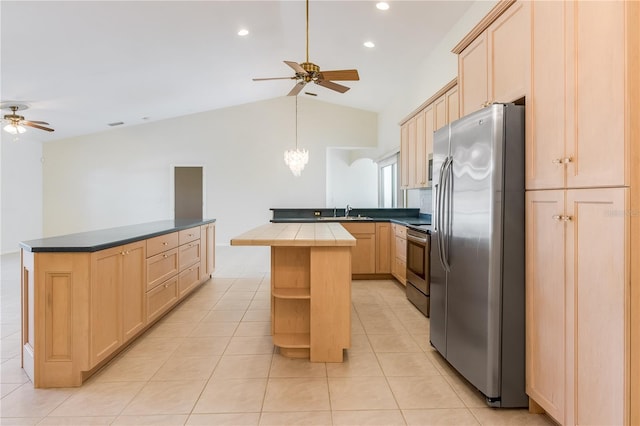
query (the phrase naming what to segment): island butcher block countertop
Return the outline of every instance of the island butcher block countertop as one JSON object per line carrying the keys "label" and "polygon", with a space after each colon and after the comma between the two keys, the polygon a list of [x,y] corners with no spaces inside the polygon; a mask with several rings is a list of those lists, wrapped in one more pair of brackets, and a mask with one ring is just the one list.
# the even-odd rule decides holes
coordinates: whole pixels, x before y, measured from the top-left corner
{"label": "island butcher block countertop", "polygon": [[328,223],[269,223],[253,229],[231,239],[231,245],[238,246],[293,246],[306,247],[329,246],[356,246],[356,240],[345,228],[338,223],[334,222]]}

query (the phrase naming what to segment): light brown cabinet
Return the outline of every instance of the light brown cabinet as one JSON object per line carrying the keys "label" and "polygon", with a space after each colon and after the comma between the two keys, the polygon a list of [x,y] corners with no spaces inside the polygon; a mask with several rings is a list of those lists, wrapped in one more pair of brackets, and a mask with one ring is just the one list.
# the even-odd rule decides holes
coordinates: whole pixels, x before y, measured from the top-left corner
{"label": "light brown cabinet", "polygon": [[[31,247],[32,251],[23,248],[21,256],[22,314],[22,358],[24,370],[37,388],[78,386],[205,279],[201,272],[202,258],[202,247],[207,246],[207,262],[210,273],[214,270],[214,226],[206,233],[201,234],[199,225],[187,232],[173,232],[123,245],[91,252],[89,246],[85,252],[74,247],[71,251],[41,251],[39,246]],[[94,241],[96,237],[87,232],[89,241]]]}
{"label": "light brown cabinet", "polygon": [[551,416],[561,424],[625,424],[625,387],[626,355],[625,320],[626,313],[625,252],[627,241],[628,218],[624,213],[627,207],[628,188],[527,191],[527,256],[526,260],[527,294],[527,394]]}
{"label": "light brown cabinet", "polygon": [[356,245],[351,248],[352,274],[354,278],[365,279],[383,275],[388,275],[392,273],[392,268],[391,243],[392,239],[391,224],[386,222],[341,222],[341,224],[352,236],[356,238]]}
{"label": "light brown cabinet", "polygon": [[398,281],[404,285],[406,285],[406,228],[405,226],[393,223],[392,226],[392,260],[393,264],[392,269],[392,274]]}
{"label": "light brown cabinet", "polygon": [[376,234],[375,223],[371,222],[367,223],[360,222],[356,223],[351,223],[341,222],[342,226],[352,235],[356,238],[356,244],[352,249],[351,257],[352,261],[352,275],[365,274],[376,274]]}
{"label": "light brown cabinet", "polygon": [[433,152],[433,137],[434,131],[456,119],[459,118],[458,105],[458,91],[455,79],[444,87],[401,123],[400,162],[400,169],[401,188],[405,189],[428,188],[430,184],[428,172],[429,168],[429,158]]}
{"label": "light brown cabinet", "polygon": [[375,270],[376,274],[391,274],[391,240],[392,236],[390,223],[378,222],[380,223],[376,223],[376,266]]}
{"label": "light brown cabinet", "polygon": [[201,242],[202,246],[201,267],[200,265],[201,271],[203,277],[211,277],[215,269],[215,224],[211,223],[206,225],[201,225]]}
{"label": "light brown cabinet", "polygon": [[512,5],[503,13],[485,30],[469,43],[466,39],[452,50],[458,54],[458,64],[460,96],[460,115],[464,116],[494,102],[512,102],[526,95],[528,85],[529,63],[529,48],[530,26],[529,1],[520,1]]}
{"label": "light brown cabinet", "polygon": [[90,360],[92,367],[105,359],[116,349],[144,328],[146,322],[144,296],[146,282],[145,277],[145,252],[146,246],[143,241],[96,252],[92,256],[92,268],[95,272],[92,276],[90,298]]}
{"label": "light brown cabinet", "polygon": [[527,392],[534,402],[561,424],[636,424],[640,422],[639,334],[633,332],[634,290],[639,282],[631,259],[638,258],[638,248],[630,237],[637,231],[638,183],[638,167],[629,159],[638,157],[640,126],[631,111],[640,111],[639,59],[640,41],[637,24],[640,20],[640,5],[636,2],[531,2],[531,70],[530,95],[527,101],[526,176],[527,263]]}
{"label": "light brown cabinet", "polygon": [[630,120],[638,120],[627,113],[629,98],[634,95],[624,87],[629,59],[625,52],[626,44],[625,19],[627,2],[578,2],[532,2],[531,99],[528,103],[527,120],[529,133],[527,137],[526,189],[557,188],[575,188],[628,185],[629,167],[625,157],[628,151],[628,127]]}

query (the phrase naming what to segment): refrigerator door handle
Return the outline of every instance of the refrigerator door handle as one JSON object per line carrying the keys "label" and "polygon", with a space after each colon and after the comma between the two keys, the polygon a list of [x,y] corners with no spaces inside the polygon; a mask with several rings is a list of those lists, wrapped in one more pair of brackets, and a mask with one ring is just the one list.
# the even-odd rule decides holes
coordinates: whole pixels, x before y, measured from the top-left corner
{"label": "refrigerator door handle", "polygon": [[445,164],[447,159],[441,164],[439,172],[439,184],[436,185],[437,189],[436,196],[436,204],[435,209],[436,213],[436,220],[435,220],[438,242],[438,254],[439,260],[444,269],[444,263],[442,255],[442,212],[443,200],[442,200],[444,181],[443,183]]}
{"label": "refrigerator door handle", "polygon": [[447,157],[443,163],[441,173],[441,184],[439,196],[439,231],[438,235],[439,247],[439,256],[442,267],[447,272],[451,271],[447,260],[448,242],[448,226],[450,213],[447,208],[448,204],[449,184],[449,180],[447,171],[452,160],[452,157]]}

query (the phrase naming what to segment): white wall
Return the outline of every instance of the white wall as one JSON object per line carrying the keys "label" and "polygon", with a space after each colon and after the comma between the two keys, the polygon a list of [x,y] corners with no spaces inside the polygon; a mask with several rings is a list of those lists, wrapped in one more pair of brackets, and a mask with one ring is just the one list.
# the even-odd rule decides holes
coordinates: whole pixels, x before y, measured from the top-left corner
{"label": "white wall", "polygon": [[172,165],[201,165],[205,167],[206,217],[217,218],[217,244],[228,244],[230,238],[250,228],[267,222],[271,217],[270,207],[323,207],[325,203],[326,183],[326,149],[331,146],[354,147],[373,147],[377,140],[377,115],[371,112],[340,106],[301,97],[298,102],[298,145],[309,150],[310,160],[300,177],[294,177],[283,162],[283,151],[295,147],[295,97],[283,97],[275,99],[192,115],[60,141],[44,145],[44,235],[49,236],[173,218],[170,171]]}
{"label": "white wall", "polygon": [[0,178],[1,195],[0,200],[0,237],[2,254],[19,251],[18,242],[42,237],[43,210],[42,205],[42,143],[20,140],[14,142],[13,137],[5,132],[0,132],[0,165],[1,169]]}
{"label": "white wall", "polygon": [[327,178],[326,207],[332,207],[345,208],[347,204],[355,208],[378,207],[378,166],[371,159],[363,158],[352,161],[351,150],[335,148],[328,148],[327,153]]}

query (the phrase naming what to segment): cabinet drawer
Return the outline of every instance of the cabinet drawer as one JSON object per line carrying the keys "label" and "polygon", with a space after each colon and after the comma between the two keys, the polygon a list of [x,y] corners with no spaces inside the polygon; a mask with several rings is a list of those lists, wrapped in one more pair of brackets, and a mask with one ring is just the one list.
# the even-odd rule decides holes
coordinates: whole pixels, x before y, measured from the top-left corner
{"label": "cabinet drawer", "polygon": [[179,270],[182,271],[186,267],[196,262],[199,262],[201,257],[201,247],[200,240],[196,240],[182,245],[178,249],[178,260]]}
{"label": "cabinet drawer", "polygon": [[151,238],[146,240],[146,246],[147,257],[150,257],[162,252],[168,250],[178,247],[178,235],[177,231],[172,233],[166,234]]}
{"label": "cabinet drawer", "polygon": [[396,256],[398,258],[403,259],[401,260],[406,260],[406,240],[407,239],[396,236],[395,238]]}
{"label": "cabinet drawer", "polygon": [[341,224],[349,233],[354,234],[375,234],[375,223],[373,222],[364,223],[360,222],[356,223],[349,223],[341,222]]}
{"label": "cabinet drawer", "polygon": [[178,249],[174,247],[174,249],[158,254],[147,259],[147,290],[149,290],[166,280],[178,272]]}
{"label": "cabinet drawer", "polygon": [[394,224],[394,231],[396,236],[401,238],[406,239],[407,228],[405,226]]}
{"label": "cabinet drawer", "polygon": [[199,227],[195,227],[179,231],[179,245],[182,245],[189,242],[200,239],[200,227],[198,226]]}
{"label": "cabinet drawer", "polygon": [[192,288],[199,282],[200,276],[200,265],[201,264],[197,263],[181,272],[178,277],[178,295],[180,298],[188,291]]}
{"label": "cabinet drawer", "polygon": [[178,299],[178,276],[170,279],[146,293],[147,303],[147,315],[148,321],[152,321],[170,308]]}

